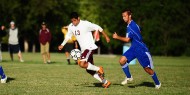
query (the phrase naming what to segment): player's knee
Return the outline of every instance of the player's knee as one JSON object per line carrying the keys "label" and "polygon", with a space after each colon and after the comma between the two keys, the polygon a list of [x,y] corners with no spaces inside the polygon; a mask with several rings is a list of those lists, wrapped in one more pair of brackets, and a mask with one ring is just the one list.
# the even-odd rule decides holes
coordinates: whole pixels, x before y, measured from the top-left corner
{"label": "player's knee", "polygon": [[121,66],[125,65],[126,62],[122,60],[119,60],[119,62]]}
{"label": "player's knee", "polygon": [[150,75],[153,75],[154,73],[154,72],[151,68],[147,67],[143,69]]}
{"label": "player's knee", "polygon": [[81,68],[87,68],[87,65],[85,63],[87,62],[83,61],[79,61],[79,63],[78,63]]}
{"label": "player's knee", "polygon": [[122,56],[119,61],[119,62],[121,66],[125,65],[127,61],[126,57]]}
{"label": "player's knee", "polygon": [[81,67],[82,67],[84,63],[81,61],[77,63],[79,64],[78,65]]}

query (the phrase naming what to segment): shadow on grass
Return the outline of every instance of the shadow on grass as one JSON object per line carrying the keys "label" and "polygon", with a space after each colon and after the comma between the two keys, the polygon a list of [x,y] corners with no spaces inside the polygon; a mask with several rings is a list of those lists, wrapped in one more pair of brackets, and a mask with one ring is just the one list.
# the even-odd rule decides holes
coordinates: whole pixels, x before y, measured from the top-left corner
{"label": "shadow on grass", "polygon": [[94,86],[90,85],[90,83],[83,83],[85,84],[76,85],[74,86],[78,86],[91,87],[101,87],[102,89],[102,83],[93,83]]}
{"label": "shadow on grass", "polygon": [[[142,82],[141,84],[131,85],[132,83],[125,84],[128,85],[129,88],[133,88],[141,86],[152,87],[156,86],[153,84],[155,83],[149,82]],[[113,85],[124,86],[126,85],[118,84],[111,84]]]}
{"label": "shadow on grass", "polygon": [[[139,84],[134,85],[133,86],[130,82],[128,86],[130,88],[133,88],[141,86],[151,87],[155,87],[154,83],[150,82],[143,82]],[[83,83],[85,84],[75,85],[76,86],[92,87],[101,87],[102,89],[102,83],[93,83],[94,86],[90,86],[89,84],[91,83]],[[123,86],[125,86],[117,83],[115,83],[111,85]],[[127,84],[126,83],[126,85],[127,85]]]}
{"label": "shadow on grass", "polygon": [[79,65],[75,63],[68,64],[67,62],[67,65]]}
{"label": "shadow on grass", "polygon": [[102,83],[94,83],[92,84],[96,87],[102,87]]}
{"label": "shadow on grass", "polygon": [[2,62],[9,62],[11,60],[2,60]]}
{"label": "shadow on grass", "polygon": [[90,85],[86,86],[84,87],[101,87],[102,89],[102,83],[93,83],[94,86],[88,86]]}
{"label": "shadow on grass", "polygon": [[57,62],[53,61],[49,63],[46,64],[55,64]]}
{"label": "shadow on grass", "polygon": [[142,82],[141,84],[135,85],[135,87],[142,86],[150,87],[154,87],[155,86],[154,83],[150,82]]}
{"label": "shadow on grass", "polygon": [[133,88],[141,86],[152,87],[156,86],[153,84],[155,83],[149,82],[143,82],[140,84],[127,86],[130,88]]}
{"label": "shadow on grass", "polygon": [[15,78],[8,77],[7,79],[7,83],[9,83],[11,81],[15,80]]}

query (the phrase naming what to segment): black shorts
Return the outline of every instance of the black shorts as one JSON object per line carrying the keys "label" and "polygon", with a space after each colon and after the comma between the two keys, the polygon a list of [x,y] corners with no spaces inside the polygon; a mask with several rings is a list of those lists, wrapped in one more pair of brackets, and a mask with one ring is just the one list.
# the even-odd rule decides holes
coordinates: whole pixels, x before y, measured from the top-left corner
{"label": "black shorts", "polygon": [[20,47],[19,44],[15,45],[13,45],[9,44],[9,48],[8,48],[10,53],[18,53],[20,51]]}
{"label": "black shorts", "polygon": [[71,52],[72,49],[73,51],[74,47],[74,43],[66,43],[64,47],[66,53],[67,52]]}

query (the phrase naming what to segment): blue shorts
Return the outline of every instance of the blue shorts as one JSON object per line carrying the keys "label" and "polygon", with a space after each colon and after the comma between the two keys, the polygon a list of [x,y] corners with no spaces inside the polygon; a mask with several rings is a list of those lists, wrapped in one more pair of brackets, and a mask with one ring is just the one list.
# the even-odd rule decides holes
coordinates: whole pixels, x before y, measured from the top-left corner
{"label": "blue shorts", "polygon": [[130,48],[122,55],[125,56],[127,59],[127,63],[128,63],[134,59],[137,58],[139,62],[143,68],[147,67],[151,67],[149,68],[153,69],[153,63],[152,58],[149,52],[145,51],[141,49]]}

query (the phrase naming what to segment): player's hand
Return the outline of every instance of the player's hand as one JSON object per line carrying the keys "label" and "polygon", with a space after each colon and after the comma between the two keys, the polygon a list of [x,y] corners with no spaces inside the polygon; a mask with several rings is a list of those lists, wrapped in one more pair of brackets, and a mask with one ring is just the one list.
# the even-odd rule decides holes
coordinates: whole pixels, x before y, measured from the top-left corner
{"label": "player's hand", "polygon": [[115,39],[119,38],[118,37],[117,33],[115,32],[112,37]]}
{"label": "player's hand", "polygon": [[60,44],[58,47],[58,50],[62,50],[63,48],[62,44],[61,46]]}
{"label": "player's hand", "polygon": [[4,30],[5,28],[5,26],[1,26],[1,30]]}
{"label": "player's hand", "polygon": [[106,37],[106,42],[109,43],[110,41],[110,39],[107,35]]}

